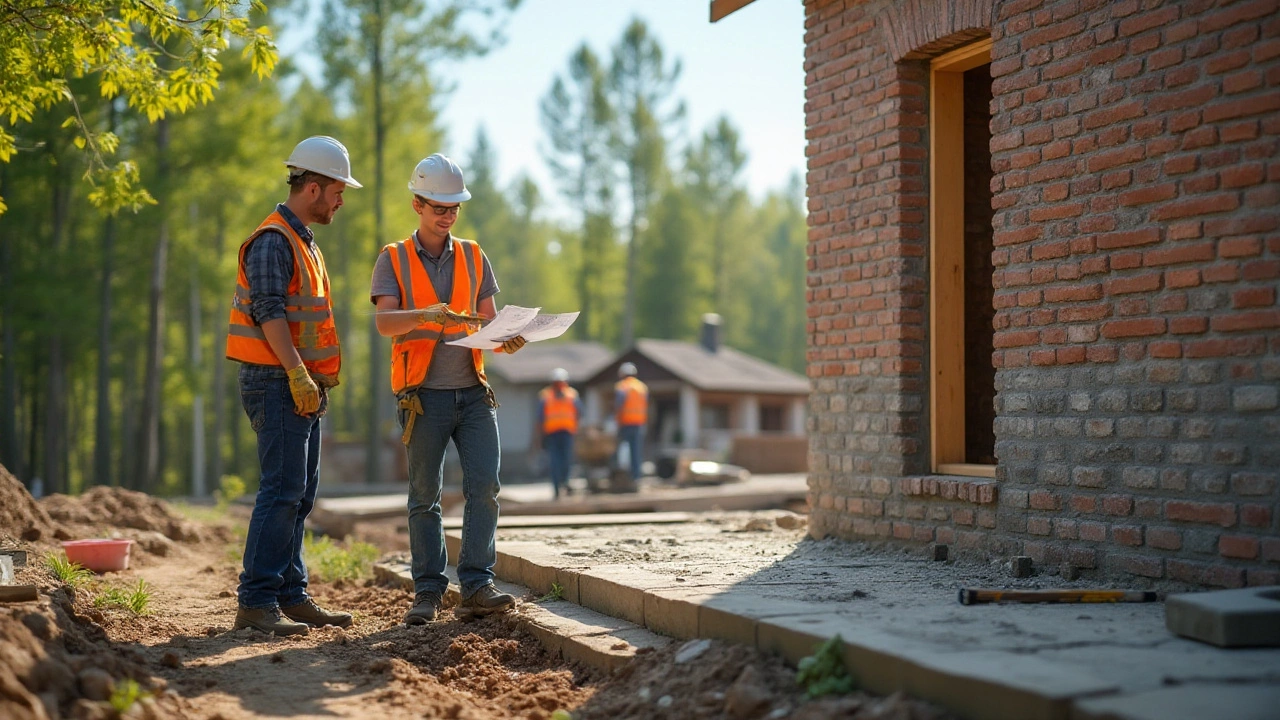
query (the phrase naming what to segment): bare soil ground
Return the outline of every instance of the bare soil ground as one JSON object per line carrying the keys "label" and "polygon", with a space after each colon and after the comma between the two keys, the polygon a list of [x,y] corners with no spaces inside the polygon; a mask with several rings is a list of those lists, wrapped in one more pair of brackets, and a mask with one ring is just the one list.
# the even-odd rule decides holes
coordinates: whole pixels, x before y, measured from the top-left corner
{"label": "bare soil ground", "polygon": [[[412,629],[399,624],[411,594],[368,581],[311,584],[312,593],[322,605],[356,613],[351,629],[323,628],[299,638],[275,638],[247,630],[233,631],[239,548],[231,528],[186,519],[155,498],[123,490],[98,488],[79,498],[56,496],[37,502],[0,466],[0,546],[19,546],[31,551],[32,561],[17,580],[42,586],[39,603],[0,604],[0,718],[19,720],[67,717],[92,720],[123,716],[107,702],[112,690],[136,681],[143,697],[122,714],[130,718],[369,718],[547,719],[557,710],[569,711],[576,720],[644,718],[834,718],[923,720],[946,717],[926,704],[899,697],[877,699],[858,693],[835,699],[807,701],[794,683],[795,671],[779,660],[746,648],[716,643],[689,664],[674,663],[677,647],[645,654],[612,675],[563,663],[520,629],[511,615],[462,623],[447,609],[438,623]],[[41,556],[55,550],[55,538],[114,536],[137,539],[130,570],[97,579],[78,591],[58,584],[42,566]],[[97,606],[94,601],[107,587],[133,587],[140,578],[152,589],[148,615]],[[377,538],[389,551],[402,542],[386,532]]]}

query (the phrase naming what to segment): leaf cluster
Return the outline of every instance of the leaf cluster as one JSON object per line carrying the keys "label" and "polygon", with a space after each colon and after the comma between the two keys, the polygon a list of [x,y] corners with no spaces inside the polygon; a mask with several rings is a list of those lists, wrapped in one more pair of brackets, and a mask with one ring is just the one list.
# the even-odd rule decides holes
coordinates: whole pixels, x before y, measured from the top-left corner
{"label": "leaf cluster", "polygon": [[45,557],[45,567],[51,576],[62,584],[76,588],[83,587],[92,579],[93,573],[77,563],[70,561],[64,553],[51,553]]}
{"label": "leaf cluster", "polygon": [[83,79],[94,78],[98,95],[109,100],[118,99],[152,123],[171,114],[180,114],[212,100],[222,66],[218,56],[235,39],[243,40],[243,52],[259,79],[272,73],[278,56],[269,28],[252,26],[249,13],[267,11],[261,0],[206,0],[198,12],[186,4],[156,0],[8,0],[0,5],[0,161],[9,162],[14,152],[27,148],[30,143],[19,134],[43,112],[67,113],[61,128],[74,131],[72,142],[88,160],[85,178],[94,188],[88,199],[110,213],[155,202],[138,184],[138,167],[127,160],[110,166],[105,159],[116,151],[120,139],[109,129],[96,128],[84,110]]}
{"label": "leaf cluster", "polygon": [[372,544],[347,540],[344,548],[326,536],[316,537],[309,533],[304,538],[304,555],[307,559],[307,564],[313,576],[322,581],[354,580],[369,576],[372,564],[380,555],[378,548]]}
{"label": "leaf cluster", "polygon": [[104,590],[94,598],[93,605],[98,608],[105,608],[114,607],[127,610],[136,615],[147,615],[151,594],[144,580],[139,579],[136,586],[126,589],[111,587]]}
{"label": "leaf cluster", "polygon": [[813,655],[804,658],[798,663],[797,683],[806,690],[807,695],[811,698],[815,698],[830,694],[846,694],[856,689],[856,684],[846,668],[840,650],[843,644],[842,637],[838,634],[819,646]]}

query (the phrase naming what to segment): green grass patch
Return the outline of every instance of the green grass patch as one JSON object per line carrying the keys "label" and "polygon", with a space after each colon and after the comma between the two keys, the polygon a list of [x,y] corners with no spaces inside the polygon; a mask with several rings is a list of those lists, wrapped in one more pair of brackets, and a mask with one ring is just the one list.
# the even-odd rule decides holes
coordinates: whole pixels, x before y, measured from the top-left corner
{"label": "green grass patch", "polygon": [[139,701],[150,696],[150,693],[145,692],[137,682],[131,678],[125,678],[117,683],[108,702],[117,713],[122,715],[127,712]]}
{"label": "green grass patch", "polygon": [[354,580],[370,576],[372,565],[380,555],[378,548],[372,544],[349,540],[340,544],[325,535],[318,538],[308,532],[304,538],[304,555],[310,575],[321,581]]}
{"label": "green grass patch", "polygon": [[847,694],[856,689],[856,684],[846,668],[841,652],[843,641],[839,634],[819,646],[813,655],[801,659],[798,664],[797,683],[804,688],[809,698],[815,698],[830,694]]}
{"label": "green grass patch", "polygon": [[563,600],[564,596],[564,588],[560,583],[553,582],[548,593],[538,598],[538,602],[543,602]]}
{"label": "green grass patch", "polygon": [[147,615],[151,594],[144,581],[139,579],[137,585],[132,588],[126,589],[110,587],[105,589],[94,598],[94,606],[100,608],[116,607],[130,611],[135,615]]}
{"label": "green grass patch", "polygon": [[46,569],[52,577],[64,585],[68,585],[75,588],[84,587],[93,577],[93,573],[77,563],[70,561],[63,552],[51,553],[45,557],[44,564]]}

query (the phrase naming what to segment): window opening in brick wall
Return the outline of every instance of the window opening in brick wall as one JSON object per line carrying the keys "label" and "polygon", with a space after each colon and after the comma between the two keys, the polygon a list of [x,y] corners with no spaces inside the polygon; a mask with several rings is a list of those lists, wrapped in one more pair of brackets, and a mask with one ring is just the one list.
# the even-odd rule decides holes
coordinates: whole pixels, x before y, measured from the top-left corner
{"label": "window opening in brick wall", "polygon": [[932,466],[936,473],[994,477],[994,368],[992,364],[993,313],[991,196],[990,117],[991,82],[989,69],[991,40],[987,39],[935,58],[931,64],[930,129],[930,248],[931,288],[930,329]]}
{"label": "window opening in brick wall", "polygon": [[761,405],[760,409],[759,428],[762,432],[783,432],[786,428],[785,422],[786,412],[786,407],[781,405]]}

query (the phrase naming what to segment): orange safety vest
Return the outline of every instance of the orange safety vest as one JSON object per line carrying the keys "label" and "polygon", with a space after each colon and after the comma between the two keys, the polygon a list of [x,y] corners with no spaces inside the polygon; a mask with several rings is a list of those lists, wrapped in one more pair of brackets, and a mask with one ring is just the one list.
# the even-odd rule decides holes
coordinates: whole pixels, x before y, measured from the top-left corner
{"label": "orange safety vest", "polygon": [[[391,386],[396,394],[419,387],[426,378],[437,342],[460,339],[476,331],[471,325],[453,324],[446,327],[439,323],[427,322],[407,333],[393,338],[391,365]],[[406,240],[384,246],[383,251],[388,253],[399,285],[402,309],[421,309],[440,302],[411,235]],[[454,238],[452,294],[447,305],[454,311],[473,315],[477,313],[479,287],[483,277],[483,256],[479,245],[473,241]],[[482,385],[489,386],[484,371],[482,350],[471,349],[477,377]]]}
{"label": "orange safety vest", "polygon": [[562,393],[557,393],[556,388],[554,386],[545,388],[540,392],[539,397],[542,404],[543,418],[543,433],[548,434],[560,431],[566,431],[575,435],[578,427],[578,412],[577,408],[578,392],[571,387],[566,387]]}
{"label": "orange safety vest", "polygon": [[616,409],[617,424],[626,426],[645,425],[647,421],[647,408],[648,388],[643,382],[634,377],[628,377],[616,382],[615,391],[620,391],[625,393],[623,401],[620,407]]}
{"label": "orange safety vest", "polygon": [[317,246],[314,255],[279,211],[270,214],[240,247],[237,285],[231,309],[226,347],[226,358],[251,364],[283,366],[250,313],[251,295],[245,269],[245,256],[251,242],[267,231],[279,232],[287,239],[292,250],[294,265],[285,300],[285,317],[293,342],[304,364],[322,386],[337,386],[341,360],[340,346],[332,311],[329,279],[323,257]]}

